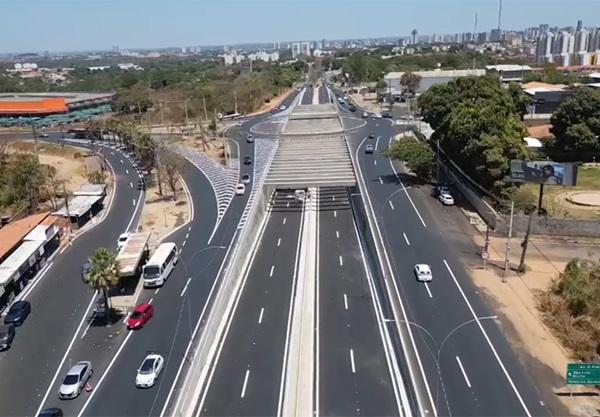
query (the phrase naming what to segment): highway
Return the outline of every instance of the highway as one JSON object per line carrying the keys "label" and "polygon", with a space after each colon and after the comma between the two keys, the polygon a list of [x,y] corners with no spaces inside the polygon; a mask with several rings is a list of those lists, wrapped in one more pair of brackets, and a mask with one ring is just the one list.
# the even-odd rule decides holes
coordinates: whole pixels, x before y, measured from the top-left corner
{"label": "highway", "polygon": [[277,416],[281,396],[282,372],[289,328],[290,306],[295,287],[304,205],[293,198],[293,194],[279,192],[274,195],[273,205],[259,247],[244,279],[244,286],[222,346],[215,364],[216,370],[209,378],[207,392],[200,401],[201,414],[208,416],[253,415]]}
{"label": "highway", "polygon": [[[415,192],[416,185],[400,166],[393,165],[382,153],[388,146],[392,137],[402,129],[386,119],[368,119],[367,125],[350,133],[349,140],[353,151],[357,157],[380,228],[383,232],[386,248],[391,258],[396,284],[405,307],[430,390],[430,395],[439,415],[511,415],[550,415],[549,411],[502,333],[502,329],[493,312],[481,297],[468,276],[452,240],[441,232],[439,218],[444,208],[425,199],[431,197]],[[431,266],[434,278],[430,284],[419,283],[414,277],[413,267],[416,263],[426,263]],[[363,149],[368,142],[376,147],[374,154],[366,154]],[[375,139],[367,138],[371,132]]]}
{"label": "highway", "polygon": [[[116,242],[119,234],[134,227],[140,214],[141,206],[138,202],[144,195],[129,184],[137,184],[138,175],[132,162],[123,154],[115,150],[107,150],[102,152],[114,170],[116,185],[113,201],[104,221],[81,235],[61,254],[56,254],[49,268],[40,280],[30,285],[26,299],[32,304],[32,312],[25,323],[17,331],[15,341],[10,349],[0,354],[0,374],[4,376],[0,380],[0,415],[34,415],[39,402],[44,395],[51,380],[82,318],[92,299],[92,291],[81,280],[81,266],[98,246],[116,248]],[[108,198],[104,204],[110,204]]]}
{"label": "highway", "polygon": [[398,409],[375,313],[371,291],[367,282],[366,263],[358,239],[347,188],[323,188],[319,190],[318,281],[318,359],[316,377],[318,397],[316,403],[316,415],[331,416],[365,415],[370,416],[399,415]]}

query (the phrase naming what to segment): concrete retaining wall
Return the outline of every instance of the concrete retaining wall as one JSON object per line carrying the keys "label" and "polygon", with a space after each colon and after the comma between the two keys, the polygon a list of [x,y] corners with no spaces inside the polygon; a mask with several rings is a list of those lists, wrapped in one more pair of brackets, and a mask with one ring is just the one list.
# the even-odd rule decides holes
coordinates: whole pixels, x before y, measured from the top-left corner
{"label": "concrete retaining wall", "polygon": [[[600,237],[600,221],[596,220],[586,220],[566,219],[550,218],[542,216],[534,216],[532,220],[532,224],[531,233],[541,235],[566,236],[589,237]],[[513,221],[513,234],[524,234],[527,227],[528,216],[522,215],[515,215]],[[502,215],[502,221],[498,221],[495,233],[502,235],[507,235],[510,220],[510,216],[506,215]]]}

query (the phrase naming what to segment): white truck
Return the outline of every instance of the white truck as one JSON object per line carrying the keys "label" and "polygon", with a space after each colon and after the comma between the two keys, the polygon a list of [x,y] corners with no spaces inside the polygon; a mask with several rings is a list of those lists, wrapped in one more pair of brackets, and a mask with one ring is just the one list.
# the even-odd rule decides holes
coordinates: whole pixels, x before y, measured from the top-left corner
{"label": "white truck", "polygon": [[118,273],[120,277],[131,277],[137,275],[142,271],[143,263],[147,258],[149,252],[148,243],[150,236],[150,232],[136,232],[134,233],[130,233],[117,255],[116,259],[118,263]]}

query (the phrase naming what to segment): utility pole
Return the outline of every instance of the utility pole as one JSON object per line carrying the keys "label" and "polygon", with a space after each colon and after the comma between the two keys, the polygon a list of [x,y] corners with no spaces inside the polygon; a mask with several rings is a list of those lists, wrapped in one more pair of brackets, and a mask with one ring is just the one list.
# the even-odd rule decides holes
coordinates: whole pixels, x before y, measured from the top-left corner
{"label": "utility pole", "polygon": [[37,152],[37,147],[38,139],[36,130],[35,125],[36,124],[32,123],[32,132],[34,140],[34,147]]}
{"label": "utility pole", "polygon": [[236,90],[233,90],[234,100],[234,113],[236,114],[238,113],[238,109],[237,98]]}
{"label": "utility pole", "polygon": [[64,133],[62,125],[60,125],[60,141],[61,147],[64,147]]}
{"label": "utility pole", "polygon": [[438,187],[440,184],[440,162],[439,143],[439,136],[436,140],[436,152],[437,156],[436,165],[436,180]]}
{"label": "utility pole", "polygon": [[161,101],[160,103],[159,101],[160,109],[161,125],[164,126],[164,115],[163,106],[163,102]]}
{"label": "utility pole", "polygon": [[205,121],[208,121],[208,117],[207,113],[206,102],[204,95],[202,98],[204,111],[205,119]]}
{"label": "utility pole", "polygon": [[514,210],[514,201],[511,201],[510,219],[508,235],[506,244],[505,257],[505,262],[504,273],[502,279],[503,282],[506,282],[510,267],[510,242],[512,235],[513,222]]}
{"label": "utility pole", "polygon": [[184,102],[184,106],[186,122],[186,128],[189,124],[189,118],[187,104],[190,99],[191,101],[191,97],[189,98],[187,98]]}
{"label": "utility pole", "polygon": [[68,227],[69,229],[69,233],[73,232],[72,231],[71,220],[69,208],[68,199],[68,195],[67,193],[65,184],[63,182],[63,191],[65,206],[67,218]]}

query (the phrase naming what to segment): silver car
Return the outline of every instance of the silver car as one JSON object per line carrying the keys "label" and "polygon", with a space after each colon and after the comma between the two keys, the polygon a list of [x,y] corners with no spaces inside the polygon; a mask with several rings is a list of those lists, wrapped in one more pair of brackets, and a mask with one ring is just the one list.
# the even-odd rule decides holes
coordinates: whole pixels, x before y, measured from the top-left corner
{"label": "silver car", "polygon": [[93,373],[92,364],[88,361],[80,361],[71,368],[60,386],[58,395],[60,399],[72,399],[78,396]]}

